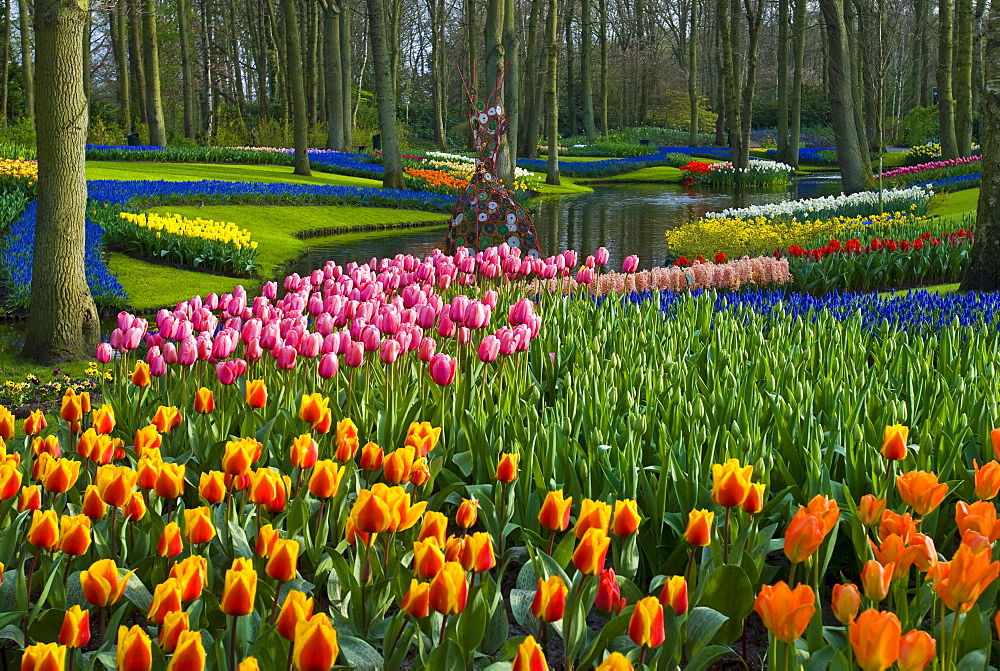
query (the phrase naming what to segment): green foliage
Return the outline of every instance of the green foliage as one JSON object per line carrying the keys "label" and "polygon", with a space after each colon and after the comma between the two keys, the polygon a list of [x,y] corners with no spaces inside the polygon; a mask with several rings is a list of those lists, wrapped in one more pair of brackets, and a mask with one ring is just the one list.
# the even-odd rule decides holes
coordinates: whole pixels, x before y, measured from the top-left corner
{"label": "green foliage", "polygon": [[905,146],[912,146],[929,144],[937,139],[940,133],[939,126],[939,110],[937,106],[917,107],[912,109],[899,121],[896,136],[898,143]]}
{"label": "green foliage", "polygon": [[904,160],[905,165],[910,166],[919,165],[937,160],[941,157],[941,148],[939,143],[930,143],[916,146],[915,146],[905,153]]}
{"label": "green foliage", "polygon": [[[648,112],[648,117],[651,122],[661,127],[683,129],[690,126],[690,104],[687,90],[675,90],[666,92],[665,102],[661,105],[651,107]],[[709,109],[708,99],[700,98],[698,120],[700,129],[713,129],[716,123],[717,114]]]}
{"label": "green foliage", "polygon": [[[832,123],[831,110],[828,97],[821,85],[804,85],[802,95],[801,123],[804,134],[808,128],[818,127],[830,127]],[[772,129],[777,127],[777,88],[758,87],[754,100],[753,109],[753,128],[758,129]],[[792,101],[789,100],[789,109]]]}
{"label": "green foliage", "polygon": [[159,150],[139,151],[127,148],[113,148],[91,149],[87,150],[87,159],[99,161],[127,161],[165,163],[171,162],[184,163],[229,163],[275,165],[291,165],[292,161],[291,155],[282,151],[277,151],[223,147],[205,147],[197,146],[177,147],[171,146]]}

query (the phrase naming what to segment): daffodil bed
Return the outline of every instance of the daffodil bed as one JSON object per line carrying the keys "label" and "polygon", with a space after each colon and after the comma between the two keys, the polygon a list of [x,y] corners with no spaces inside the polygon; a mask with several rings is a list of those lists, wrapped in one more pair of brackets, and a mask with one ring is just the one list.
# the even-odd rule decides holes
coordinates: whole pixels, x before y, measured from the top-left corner
{"label": "daffodil bed", "polygon": [[[1000,409],[992,373],[1000,335],[1000,298],[994,295],[805,295],[763,291],[525,297],[522,283],[490,278],[516,252],[502,247],[471,257],[399,257],[361,266],[328,264],[309,275],[266,284],[258,297],[241,290],[190,299],[146,322],[125,312],[95,354],[103,404],[77,392],[64,395],[58,412],[30,414],[16,434],[13,416],[0,409],[0,556],[6,637],[26,668],[79,668],[200,670],[465,668],[472,663],[526,671],[558,663],[580,669],[706,669],[726,655],[741,655],[744,629],[768,630],[771,645],[747,665],[779,669],[836,659],[841,668],[986,666],[990,657],[999,565],[991,546],[1000,534],[994,501],[1000,487]],[[527,280],[578,265],[576,253],[526,266]],[[603,271],[601,250],[583,267]]]}

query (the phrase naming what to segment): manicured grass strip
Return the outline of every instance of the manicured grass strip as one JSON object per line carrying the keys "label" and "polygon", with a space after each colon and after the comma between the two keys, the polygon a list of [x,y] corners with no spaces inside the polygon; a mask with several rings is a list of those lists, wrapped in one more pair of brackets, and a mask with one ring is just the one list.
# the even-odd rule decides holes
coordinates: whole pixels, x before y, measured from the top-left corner
{"label": "manicured grass strip", "polygon": [[275,269],[294,258],[313,241],[299,240],[294,234],[307,231],[331,228],[363,228],[369,226],[388,226],[421,222],[447,222],[450,215],[420,211],[344,206],[166,206],[155,208],[151,211],[162,213],[177,213],[192,219],[199,217],[219,221],[232,222],[250,231],[251,239],[258,242],[258,261],[263,276],[272,280]]}
{"label": "manicured grass strip", "polygon": [[266,183],[294,183],[327,185],[381,187],[381,181],[316,171],[309,177],[294,175],[290,166],[180,163],[129,162],[87,161],[87,180],[109,179],[118,180],[155,180],[178,181],[201,180],[240,181]]}
{"label": "manicured grass strip", "polygon": [[577,195],[594,191],[588,186],[577,183],[576,178],[561,176],[560,179],[561,184],[557,186],[544,184],[544,177],[533,187],[539,191],[541,197],[552,196]]}
{"label": "manicured grass strip", "polygon": [[944,194],[942,200],[938,201],[937,196],[932,202],[932,206],[929,212],[930,215],[948,216],[961,214],[965,212],[975,211],[977,208],[980,190],[978,187],[973,189],[966,189]]}
{"label": "manicured grass strip", "polygon": [[585,181],[584,183],[620,182],[679,183],[683,180],[683,172],[677,168],[669,166],[653,166],[615,176],[603,177]]}
{"label": "manicured grass strip", "polygon": [[[954,284],[948,284],[922,287],[918,290],[925,291],[931,294],[940,295],[944,295],[958,290],[960,285],[961,284],[956,283]],[[879,295],[894,296],[905,296],[910,292],[915,290],[912,289],[906,289],[893,292],[883,292]]]}
{"label": "manicured grass strip", "polygon": [[108,264],[112,272],[116,273],[119,281],[125,289],[129,297],[129,304],[133,310],[139,311],[170,307],[195,295],[205,296],[210,293],[223,293],[232,291],[237,285],[242,284],[248,291],[255,290],[260,284],[258,280],[238,279],[179,269],[168,266],[155,264],[116,253],[112,253]]}

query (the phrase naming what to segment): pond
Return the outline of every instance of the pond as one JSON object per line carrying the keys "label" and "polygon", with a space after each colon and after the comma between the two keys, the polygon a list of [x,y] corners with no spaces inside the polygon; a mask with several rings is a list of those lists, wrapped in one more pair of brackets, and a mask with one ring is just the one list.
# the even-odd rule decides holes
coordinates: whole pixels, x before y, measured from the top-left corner
{"label": "pond", "polygon": [[[592,254],[599,246],[608,247],[611,259],[609,267],[620,268],[621,260],[629,254],[638,254],[643,268],[661,265],[665,262],[665,232],[693,218],[726,208],[840,194],[842,189],[839,174],[803,177],[793,182],[786,191],[748,193],[737,196],[730,192],[690,188],[675,184],[614,184],[593,186],[593,192],[579,195],[545,198],[537,202],[533,216],[543,251],[547,255],[573,248],[582,254]],[[392,231],[376,236],[346,236],[313,247],[288,267],[288,272],[307,273],[332,259],[338,263],[365,262],[374,257],[390,257],[402,252],[422,256],[443,244],[444,228],[412,231]]]}

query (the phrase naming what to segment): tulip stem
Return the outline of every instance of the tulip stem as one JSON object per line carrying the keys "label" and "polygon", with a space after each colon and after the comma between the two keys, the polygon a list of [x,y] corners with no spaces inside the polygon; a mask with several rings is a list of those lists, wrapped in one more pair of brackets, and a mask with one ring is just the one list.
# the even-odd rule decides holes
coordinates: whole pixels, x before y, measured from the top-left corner
{"label": "tulip stem", "polygon": [[31,610],[30,605],[30,600],[32,589],[33,578],[37,562],[38,556],[41,550],[40,546],[36,548],[29,567],[26,585],[26,602],[29,606],[24,617],[23,629],[25,644],[29,641],[28,633],[28,627]]}
{"label": "tulip stem", "polygon": [[111,517],[110,522],[110,537],[109,541],[111,556],[116,557],[117,533],[117,507],[111,505],[110,514]]}
{"label": "tulip stem", "polygon": [[731,512],[732,508],[727,506],[726,510],[724,526],[724,536],[723,559],[724,564],[728,564],[730,540],[730,526]]}
{"label": "tulip stem", "polygon": [[237,626],[238,616],[233,615],[231,619],[230,643],[229,652],[230,671],[236,671],[236,653],[237,631]]}
{"label": "tulip stem", "polygon": [[790,671],[791,665],[791,653],[794,643],[784,643],[784,656],[783,663],[784,671]]}
{"label": "tulip stem", "polygon": [[287,671],[292,671],[293,667],[294,657],[293,658],[294,652],[294,642],[289,642],[289,648],[287,666]]}
{"label": "tulip stem", "polygon": [[69,658],[68,671],[74,671],[75,655],[75,651],[76,652],[74,648],[70,648],[67,652]]}
{"label": "tulip stem", "polygon": [[270,622],[271,626],[274,626],[278,610],[278,603],[281,585],[281,582],[276,580],[275,583],[275,592],[271,610],[270,618]]}
{"label": "tulip stem", "polygon": [[445,641],[447,631],[448,615],[444,613],[443,617],[440,632],[438,646],[443,646]]}

